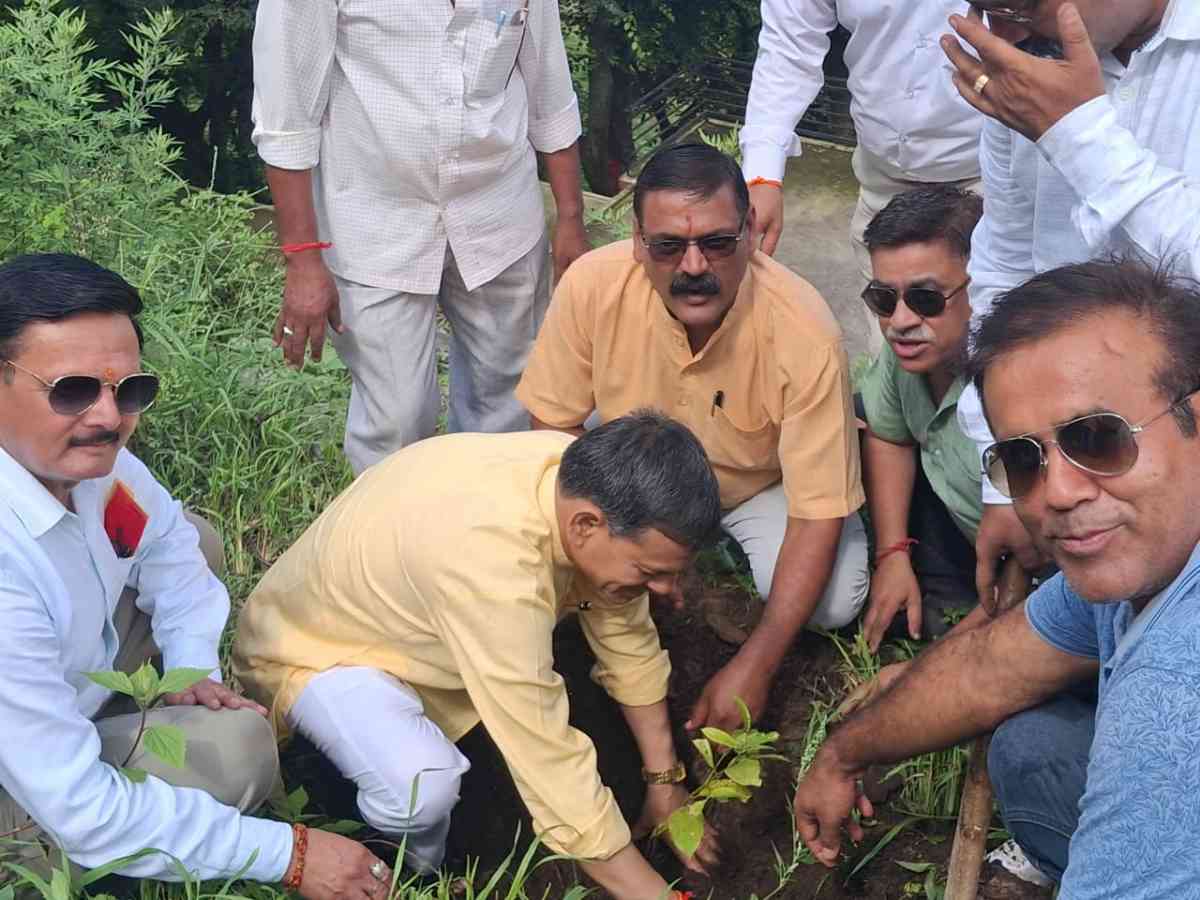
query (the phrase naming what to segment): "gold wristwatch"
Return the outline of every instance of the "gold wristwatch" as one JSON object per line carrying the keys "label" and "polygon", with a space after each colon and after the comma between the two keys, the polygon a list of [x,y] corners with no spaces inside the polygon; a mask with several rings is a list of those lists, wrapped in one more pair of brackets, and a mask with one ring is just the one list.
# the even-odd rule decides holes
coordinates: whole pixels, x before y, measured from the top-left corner
{"label": "gold wristwatch", "polygon": [[686,777],[686,771],[682,762],[677,762],[672,768],[662,771],[652,772],[642,768],[642,777],[647,784],[676,784],[685,781]]}

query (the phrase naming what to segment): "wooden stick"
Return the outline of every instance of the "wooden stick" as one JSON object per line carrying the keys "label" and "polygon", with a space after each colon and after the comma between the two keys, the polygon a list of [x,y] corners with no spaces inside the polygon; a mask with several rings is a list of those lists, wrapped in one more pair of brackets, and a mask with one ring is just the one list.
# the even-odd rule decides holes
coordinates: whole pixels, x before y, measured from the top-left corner
{"label": "wooden stick", "polygon": [[[987,758],[991,735],[987,734],[974,739],[967,774],[963,788],[957,825],[950,858],[945,900],[976,900],[993,808],[993,793],[987,769]],[[1004,562],[997,590],[995,616],[1020,603],[1029,594],[1030,578],[1013,557]]]}

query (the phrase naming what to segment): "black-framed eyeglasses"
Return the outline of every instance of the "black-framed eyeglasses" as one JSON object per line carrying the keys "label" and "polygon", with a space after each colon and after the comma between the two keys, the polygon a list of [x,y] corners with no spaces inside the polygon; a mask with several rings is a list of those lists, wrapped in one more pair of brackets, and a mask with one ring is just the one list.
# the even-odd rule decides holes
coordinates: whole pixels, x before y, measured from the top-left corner
{"label": "black-framed eyeglasses", "polygon": [[[945,294],[934,288],[910,287],[903,292],[903,299],[907,307],[922,318],[931,318],[942,314],[948,302],[971,283],[969,279],[955,289]],[[889,319],[894,313],[901,294],[894,288],[872,282],[863,291],[861,296],[873,313]]]}
{"label": "black-framed eyeglasses", "polygon": [[1027,25],[1033,22],[1032,12],[1036,5],[1036,0],[1032,2],[1020,3],[1014,6],[1001,4],[991,5],[985,0],[978,2],[971,1],[970,5],[982,16],[985,12],[992,18],[1007,21],[1016,24]]}
{"label": "black-framed eyeglasses", "polygon": [[1081,470],[1102,477],[1118,476],[1129,472],[1137,462],[1139,453],[1136,436],[1158,420],[1180,407],[1196,394],[1195,389],[1165,409],[1135,426],[1118,413],[1106,412],[1085,415],[1051,428],[1054,438],[1043,441],[1036,438],[1036,431],[994,443],[983,452],[983,471],[996,488],[1007,497],[1018,499],[1031,492],[1047,467],[1047,445],[1055,445],[1065,460]]}
{"label": "black-framed eyeglasses", "polygon": [[647,240],[644,235],[640,235],[642,242],[652,259],[657,262],[672,262],[681,258],[690,246],[696,245],[709,261],[726,258],[733,254],[745,234],[746,218],[743,218],[736,233],[721,233],[706,235],[695,239],[667,238],[651,241]]}
{"label": "black-framed eyeglasses", "polygon": [[49,381],[10,360],[0,359],[0,365],[7,365],[39,381],[46,390],[49,404],[54,412],[66,416],[78,416],[88,411],[99,401],[102,388],[112,388],[118,412],[123,416],[142,414],[152,406],[159,392],[160,382],[158,376],[148,373],[137,373],[131,374],[114,383],[89,375],[66,375]]}

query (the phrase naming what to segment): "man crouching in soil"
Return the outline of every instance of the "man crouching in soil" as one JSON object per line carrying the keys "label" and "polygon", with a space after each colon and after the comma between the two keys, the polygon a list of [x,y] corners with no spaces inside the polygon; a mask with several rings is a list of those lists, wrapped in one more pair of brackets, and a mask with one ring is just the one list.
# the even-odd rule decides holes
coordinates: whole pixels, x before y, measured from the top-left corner
{"label": "man crouching in soil", "polygon": [[[1022,751],[1032,766],[1038,753],[1055,755],[1063,775],[1020,790],[1021,769],[991,755],[990,768],[1006,821],[1019,794],[1021,819],[1042,824],[1015,834],[1028,856],[1048,872],[1062,872],[1059,900],[1144,900],[1195,896],[1200,879],[1200,807],[1193,790],[1200,772],[1200,505],[1200,453],[1193,397],[1200,382],[1200,286],[1172,280],[1131,262],[1092,262],[1042,274],[1005,296],[981,325],[971,366],[996,442],[984,457],[991,481],[1012,497],[1020,519],[1062,570],[1024,603],[980,628],[954,633],[926,653],[876,701],[851,718],[827,741],[796,793],[795,810],[800,833],[819,860],[832,866],[838,858],[841,826],[854,808],[874,814],[855,784],[870,763],[893,763],[985,732],[1080,680],[1099,677],[1094,733],[1046,716],[1040,741]],[[850,837],[861,839],[861,827],[849,822]]]}
{"label": "man crouching in soil", "polygon": [[[683,425],[644,410],[612,421],[576,439],[557,432],[439,437],[407,447],[366,471],[268,572],[241,614],[234,664],[249,693],[271,707],[280,727],[306,735],[358,788],[358,809],[370,825],[403,841],[408,865],[425,872],[440,865],[462,775],[470,766],[454,743],[481,720],[503,756],[539,835],[552,850],[580,859],[584,870],[619,900],[653,900],[667,896],[668,886],[631,843],[631,831],[598,774],[592,741],[568,724],[568,694],[553,666],[552,634],[559,617],[576,611],[598,661],[592,675],[619,704],[640,749],[648,789],[640,827],[652,829],[688,800],[670,730],[666,698],[669,663],[649,614],[648,591],[678,597],[677,577],[718,529],[721,512],[717,483],[700,443]],[[711,837],[687,863],[694,868],[716,861]]]}

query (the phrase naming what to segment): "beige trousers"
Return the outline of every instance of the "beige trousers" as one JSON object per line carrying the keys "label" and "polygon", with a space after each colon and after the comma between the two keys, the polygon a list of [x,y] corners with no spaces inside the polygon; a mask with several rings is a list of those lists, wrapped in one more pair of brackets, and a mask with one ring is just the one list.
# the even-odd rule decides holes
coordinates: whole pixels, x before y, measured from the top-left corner
{"label": "beige trousers", "polygon": [[[171,767],[139,748],[127,763],[176,786],[201,789],[223,803],[247,812],[262,806],[274,788],[280,772],[274,734],[266,718],[250,710],[210,710],[203,706],[158,708],[148,715],[149,724],[171,724],[183,729],[187,740],[187,765],[183,770]],[[62,860],[48,836],[0,786],[0,835],[10,835],[0,842],[0,861],[18,861],[44,874]],[[157,660],[160,654],[151,633],[150,618],[135,607],[136,592],[125,590],[114,614],[114,626],[120,639],[114,670],[132,673],[148,659]],[[130,712],[128,699],[117,696],[93,719],[102,744],[101,760],[114,766],[123,764],[139,731],[140,713]],[[191,514],[187,516],[200,533],[200,546],[210,567],[219,578],[224,572],[224,558],[221,540],[209,522]],[[0,884],[4,883],[6,873],[0,871]]]}

